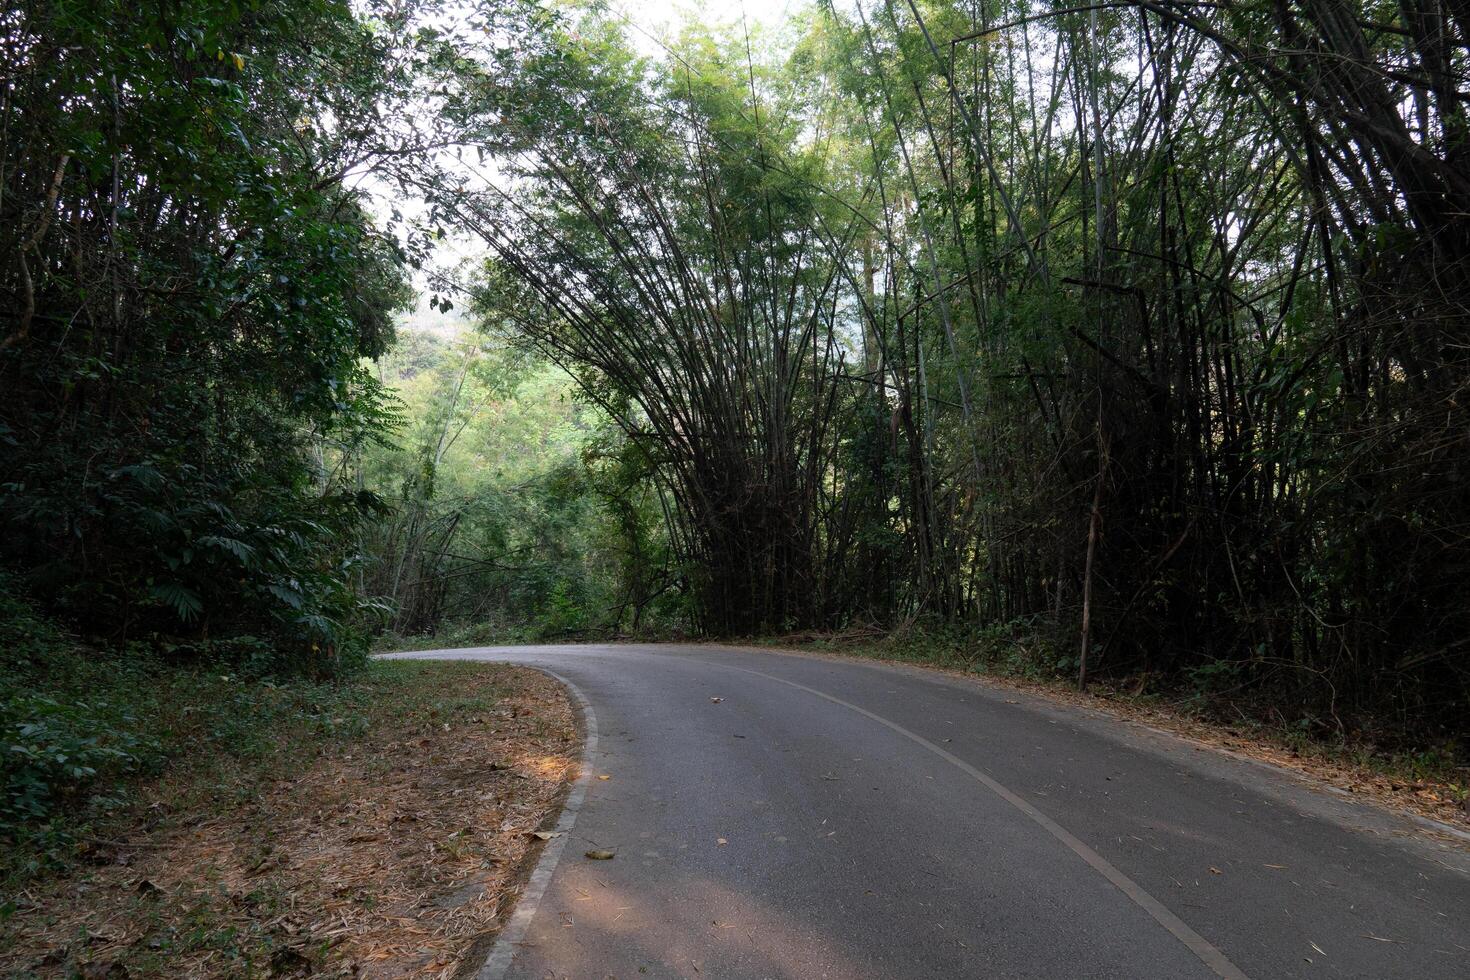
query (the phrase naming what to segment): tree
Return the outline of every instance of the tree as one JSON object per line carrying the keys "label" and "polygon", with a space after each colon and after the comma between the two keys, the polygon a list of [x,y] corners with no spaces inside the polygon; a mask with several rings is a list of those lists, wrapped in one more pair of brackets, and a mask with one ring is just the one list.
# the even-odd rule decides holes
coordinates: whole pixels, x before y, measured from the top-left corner
{"label": "tree", "polygon": [[3,555],[48,602],[88,631],[123,640],[161,631],[195,641],[264,634],[317,670],[330,669],[341,649],[359,647],[361,603],[350,587],[354,526],[377,507],[329,466],[323,448],[357,446],[392,425],[391,410],[359,358],[380,355],[392,338],[391,313],[405,301],[405,249],[378,229],[345,179],[381,160],[406,160],[414,147],[375,122],[408,87],[401,22],[364,20],[338,0],[263,0],[243,4],[200,0],[164,6],[34,0],[0,14],[3,102],[0,149],[0,293],[7,302],[0,351]]}

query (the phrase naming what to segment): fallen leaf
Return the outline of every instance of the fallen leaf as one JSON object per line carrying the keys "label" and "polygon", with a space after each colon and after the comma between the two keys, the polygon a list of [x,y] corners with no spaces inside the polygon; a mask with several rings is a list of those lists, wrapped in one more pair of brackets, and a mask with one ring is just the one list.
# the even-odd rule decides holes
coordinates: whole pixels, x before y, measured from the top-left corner
{"label": "fallen leaf", "polygon": [[1224,872],[1214,866],[1209,867],[1209,871],[1211,874],[1220,875]]}
{"label": "fallen leaf", "polygon": [[588,859],[595,860],[612,860],[615,856],[614,852],[598,849],[585,851],[585,855]]}
{"label": "fallen leaf", "polygon": [[710,703],[717,704],[723,702],[724,698],[722,697],[710,697]]}
{"label": "fallen leaf", "polygon": [[611,775],[607,775],[598,775],[598,779],[602,781],[606,781],[611,779]]}
{"label": "fallen leaf", "polygon": [[559,832],[551,831],[537,830],[528,832],[528,835],[542,841],[548,841],[560,835]]}
{"label": "fallen leaf", "polygon": [[724,838],[717,838],[717,846],[724,846],[729,842]]}

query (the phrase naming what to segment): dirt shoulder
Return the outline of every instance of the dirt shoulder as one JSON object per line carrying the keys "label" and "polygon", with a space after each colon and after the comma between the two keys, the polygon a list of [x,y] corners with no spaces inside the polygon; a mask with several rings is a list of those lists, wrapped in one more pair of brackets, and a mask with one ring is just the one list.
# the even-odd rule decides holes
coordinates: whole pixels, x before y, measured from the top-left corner
{"label": "dirt shoulder", "polygon": [[[83,840],[73,866],[37,878],[11,900],[15,911],[0,927],[0,973],[21,976],[143,977],[332,976],[375,977],[449,977],[470,966],[508,914],[508,905],[541,844],[531,833],[553,816],[580,759],[580,739],[572,706],[561,686],[542,673],[512,665],[376,662],[364,677],[360,734],[332,738],[303,765],[264,767],[235,778],[178,764],[141,794],[140,803],[104,837]],[[313,733],[297,731],[282,739],[283,761],[300,758]],[[328,730],[347,720],[329,717]]]}
{"label": "dirt shoulder", "polygon": [[793,641],[774,639],[754,649],[795,652],[822,657],[876,661],[934,671],[1047,698],[1160,730],[1210,748],[1289,769],[1345,794],[1433,821],[1443,827],[1425,827],[1428,832],[1447,832],[1462,844],[1470,833],[1470,771],[1417,771],[1413,761],[1380,753],[1372,745],[1327,743],[1293,738],[1288,731],[1242,717],[1236,722],[1223,722],[1208,704],[1141,695],[1128,688],[1094,684],[1083,694],[1063,680],[1031,678],[929,661],[914,656],[894,656],[879,642],[812,641],[803,637]]}

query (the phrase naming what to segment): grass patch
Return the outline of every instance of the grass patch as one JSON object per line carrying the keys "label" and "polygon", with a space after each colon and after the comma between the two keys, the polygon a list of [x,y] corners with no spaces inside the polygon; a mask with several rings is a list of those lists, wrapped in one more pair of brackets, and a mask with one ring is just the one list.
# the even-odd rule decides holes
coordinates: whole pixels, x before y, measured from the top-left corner
{"label": "grass patch", "polygon": [[687,639],[687,634],[676,628],[659,626],[642,629],[636,633],[629,632],[614,634],[610,628],[556,629],[543,624],[481,622],[471,623],[447,624],[433,633],[417,634],[383,633],[372,641],[373,653],[382,653],[497,646],[611,642],[656,642]]}
{"label": "grass patch", "polygon": [[516,645],[536,642],[542,638],[535,628],[524,626],[506,626],[490,623],[448,625],[433,633],[415,634],[383,633],[371,641],[374,653],[381,653],[492,646]]}
{"label": "grass patch", "polygon": [[923,665],[1003,677],[1032,680],[1061,679],[1068,670],[1075,669],[1075,662],[1056,655],[1055,639],[1023,622],[977,627],[937,625],[907,628],[885,633],[873,631],[812,637],[801,641],[804,647],[856,656]]}
{"label": "grass patch", "polygon": [[[306,764],[323,745],[362,733],[373,682],[343,684],[249,678],[226,665],[181,664],[142,646],[125,651],[99,650],[79,644],[12,597],[0,609],[0,843],[0,885],[7,895],[36,875],[67,866],[91,837],[105,837],[114,826],[132,819],[140,785],[180,768],[193,774],[190,805],[228,808],[254,779]],[[1,917],[12,903],[0,904]]]}
{"label": "grass patch", "polygon": [[[337,971],[356,976],[439,975],[498,922],[500,907],[533,840],[525,833],[546,818],[573,767],[578,739],[561,689],[541,674],[508,665],[376,660],[351,679],[333,685],[247,681],[202,671],[170,671],[154,665],[118,674],[92,700],[109,706],[109,718],[148,747],[133,765],[97,774],[64,794],[83,802],[74,814],[60,807],[43,820],[13,827],[3,870],[5,905],[0,914],[0,973],[9,976],[189,976],[312,975]],[[118,663],[98,659],[67,676],[102,681],[93,666]]]}
{"label": "grass patch", "polygon": [[[89,853],[93,839],[107,838],[138,821],[147,790],[166,780],[171,790],[162,808],[209,818],[251,801],[261,785],[309,767],[324,751],[350,743],[370,729],[376,700],[394,696],[400,710],[411,710],[416,678],[427,668],[417,664],[374,662],[352,681],[330,684],[241,680],[225,673],[167,667],[158,660],[70,650],[44,693],[9,698],[4,750],[27,761],[7,767],[8,812],[0,880],[7,894],[39,875],[66,870]],[[161,801],[147,800],[156,812]]]}

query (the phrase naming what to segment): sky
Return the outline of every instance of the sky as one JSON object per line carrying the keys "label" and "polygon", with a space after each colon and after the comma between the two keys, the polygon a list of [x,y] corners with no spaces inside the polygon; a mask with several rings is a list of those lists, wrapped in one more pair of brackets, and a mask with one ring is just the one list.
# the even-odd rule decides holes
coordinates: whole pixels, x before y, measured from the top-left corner
{"label": "sky", "polygon": [[[742,15],[752,30],[759,28],[775,29],[785,22],[789,13],[800,9],[812,0],[608,0],[608,7],[626,18],[631,26],[627,36],[634,49],[648,57],[660,58],[666,54],[657,39],[675,31],[689,18],[709,24],[738,24]],[[466,326],[460,308],[446,314],[431,310],[428,305],[430,293],[425,275],[415,276],[415,285],[421,294],[413,312],[406,318],[405,327],[452,338],[461,334]],[[442,243],[433,263],[436,268],[449,269],[484,252],[483,245],[466,236],[455,235]],[[414,203],[398,200],[397,204],[406,214],[415,212]],[[385,191],[385,201],[392,196],[390,191]]]}
{"label": "sky", "polygon": [[694,13],[699,21],[722,22],[738,20],[742,13],[752,25],[761,24],[770,27],[780,24],[785,18],[787,12],[800,6],[800,0],[675,0],[611,0],[610,7],[621,12],[635,24],[650,33],[657,34],[660,28],[679,24],[684,14]]}
{"label": "sky", "polygon": [[629,40],[636,51],[645,56],[658,57],[665,53],[656,39],[676,30],[686,20],[690,19],[712,25],[737,25],[743,17],[753,32],[760,28],[775,29],[786,21],[789,13],[800,10],[809,0],[608,0],[609,8],[627,17],[632,29],[627,32]]}

